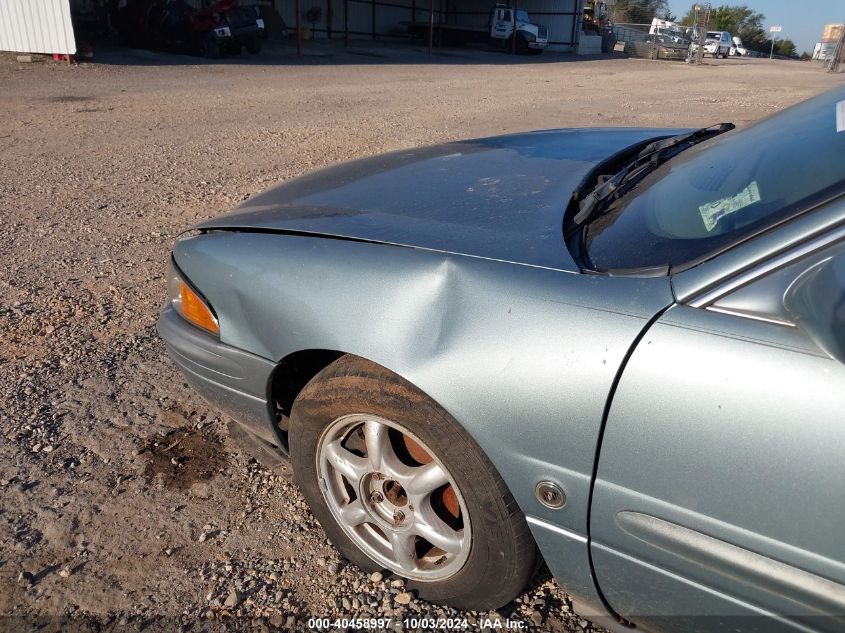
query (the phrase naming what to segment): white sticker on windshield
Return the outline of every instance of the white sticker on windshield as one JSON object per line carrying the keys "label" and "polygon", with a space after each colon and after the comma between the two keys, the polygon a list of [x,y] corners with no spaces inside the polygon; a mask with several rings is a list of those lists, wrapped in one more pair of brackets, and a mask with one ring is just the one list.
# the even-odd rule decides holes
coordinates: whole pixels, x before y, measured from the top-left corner
{"label": "white sticker on windshield", "polygon": [[733,196],[725,198],[703,205],[699,207],[703,221],[708,232],[713,230],[717,225],[720,220],[724,217],[761,200],[757,182],[753,181],[744,189]]}
{"label": "white sticker on windshield", "polygon": [[845,131],[845,100],[836,103],[836,116],[837,132],[841,132]]}

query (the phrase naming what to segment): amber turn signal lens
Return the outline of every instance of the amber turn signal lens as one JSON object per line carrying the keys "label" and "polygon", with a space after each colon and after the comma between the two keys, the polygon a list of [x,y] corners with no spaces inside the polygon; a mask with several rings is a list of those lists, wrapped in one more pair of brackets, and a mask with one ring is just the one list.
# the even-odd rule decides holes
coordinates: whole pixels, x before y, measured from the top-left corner
{"label": "amber turn signal lens", "polygon": [[200,296],[195,293],[184,281],[180,281],[179,286],[179,300],[177,308],[182,316],[191,323],[197,326],[215,334],[219,334],[219,327],[216,318]]}

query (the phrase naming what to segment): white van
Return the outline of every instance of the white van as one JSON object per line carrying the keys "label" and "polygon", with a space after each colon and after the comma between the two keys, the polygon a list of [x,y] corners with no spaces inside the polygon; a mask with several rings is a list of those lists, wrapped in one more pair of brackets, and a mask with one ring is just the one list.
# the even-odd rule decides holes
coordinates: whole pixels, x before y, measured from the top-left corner
{"label": "white van", "polygon": [[730,50],[730,56],[749,56],[750,54],[749,50],[745,47],[740,37],[735,36],[731,39],[733,39],[733,44]]}

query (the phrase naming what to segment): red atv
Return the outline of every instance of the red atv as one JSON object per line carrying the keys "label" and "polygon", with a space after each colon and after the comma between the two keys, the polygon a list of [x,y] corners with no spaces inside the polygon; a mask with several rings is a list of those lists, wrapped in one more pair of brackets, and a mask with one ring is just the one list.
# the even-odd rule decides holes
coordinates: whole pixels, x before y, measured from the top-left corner
{"label": "red atv", "polygon": [[118,10],[117,23],[121,38],[130,46],[168,50],[180,50],[200,53],[215,59],[225,52],[239,53],[243,46],[251,53],[259,53],[264,31],[264,23],[258,8],[253,6],[241,7],[238,0],[221,0],[204,9],[194,9],[183,0],[127,0],[126,4]]}

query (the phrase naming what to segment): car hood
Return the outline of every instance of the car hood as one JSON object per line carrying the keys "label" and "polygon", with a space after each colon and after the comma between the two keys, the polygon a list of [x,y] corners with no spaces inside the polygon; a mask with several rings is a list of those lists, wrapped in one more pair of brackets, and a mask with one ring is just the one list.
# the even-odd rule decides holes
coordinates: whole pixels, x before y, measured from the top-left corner
{"label": "car hood", "polygon": [[335,237],[422,248],[566,270],[577,270],[562,238],[563,215],[574,190],[597,165],[630,146],[657,137],[675,134],[683,130],[645,129],[563,129],[472,140],[385,154],[324,169],[293,180],[251,198],[233,212],[199,224],[196,229],[264,230]]}

